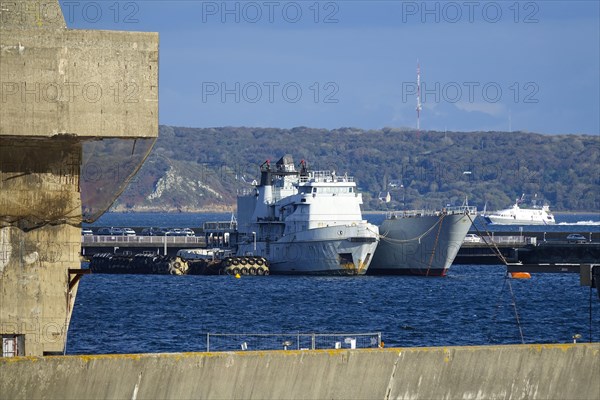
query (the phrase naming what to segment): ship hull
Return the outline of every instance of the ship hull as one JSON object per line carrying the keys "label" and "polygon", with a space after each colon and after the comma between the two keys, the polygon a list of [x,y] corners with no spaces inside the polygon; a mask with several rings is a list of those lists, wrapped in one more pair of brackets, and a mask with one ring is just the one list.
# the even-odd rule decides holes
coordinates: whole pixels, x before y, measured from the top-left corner
{"label": "ship hull", "polygon": [[454,260],[472,223],[468,215],[461,213],[447,215],[431,215],[386,219],[379,227],[381,238],[369,270],[369,274],[376,275],[407,275],[444,276]]}
{"label": "ship hull", "polygon": [[366,223],[360,223],[349,226],[342,225],[311,229],[284,236],[274,242],[256,241],[256,249],[253,242],[239,245],[238,254],[253,254],[265,257],[269,260],[271,274],[324,275],[364,275],[368,269],[378,244],[378,226]]}

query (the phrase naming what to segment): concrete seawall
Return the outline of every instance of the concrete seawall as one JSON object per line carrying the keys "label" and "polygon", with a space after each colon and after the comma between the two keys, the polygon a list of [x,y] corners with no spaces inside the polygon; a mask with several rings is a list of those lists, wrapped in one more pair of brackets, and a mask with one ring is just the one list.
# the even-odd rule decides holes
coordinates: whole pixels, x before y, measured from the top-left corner
{"label": "concrete seawall", "polygon": [[600,343],[589,344],[527,345],[421,348],[397,348],[370,350],[272,351],[215,353],[193,353],[11,358],[0,359],[0,397],[10,399],[59,398],[63,399],[120,398],[135,399],[158,398],[295,398],[318,399],[326,398],[355,399],[420,398],[452,399],[461,398],[600,399]]}

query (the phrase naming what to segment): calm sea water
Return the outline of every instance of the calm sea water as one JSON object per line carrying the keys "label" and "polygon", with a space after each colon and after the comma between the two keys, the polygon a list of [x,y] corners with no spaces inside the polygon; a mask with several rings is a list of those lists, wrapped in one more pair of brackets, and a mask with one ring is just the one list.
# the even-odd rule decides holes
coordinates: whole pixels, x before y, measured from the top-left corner
{"label": "calm sea water", "polygon": [[[280,276],[258,277],[245,276],[240,279],[228,276],[87,275],[81,280],[70,328],[67,349],[68,354],[96,353],[181,352],[206,350],[206,333],[340,333],[381,332],[386,346],[432,346],[500,344],[521,343],[521,332],[526,343],[567,343],[576,334],[582,335],[580,341],[600,341],[600,304],[596,290],[579,286],[579,276],[575,274],[538,274],[527,280],[507,280],[502,266],[456,265],[442,278],[366,276],[360,277],[294,277]],[[226,214],[168,214],[106,214],[96,226],[138,226],[199,227],[204,220],[228,219]],[[595,216],[571,216],[573,225]],[[598,229],[598,225],[584,225],[586,229]]]}
{"label": "calm sea water", "polygon": [[[527,280],[511,280],[512,296],[501,266],[453,266],[446,278],[396,277],[292,277],[280,276],[235,278],[230,276],[179,276],[87,275],[81,281],[68,338],[68,353],[121,353],[202,351],[206,349],[206,333],[277,333],[284,332],[349,333],[381,331],[386,346],[429,346],[522,343],[513,305],[515,300],[521,328],[526,343],[569,342],[574,334],[580,333],[583,341],[600,341],[600,304],[595,289],[579,286],[579,276],[572,274],[538,274]],[[592,335],[590,336],[590,299]]]}

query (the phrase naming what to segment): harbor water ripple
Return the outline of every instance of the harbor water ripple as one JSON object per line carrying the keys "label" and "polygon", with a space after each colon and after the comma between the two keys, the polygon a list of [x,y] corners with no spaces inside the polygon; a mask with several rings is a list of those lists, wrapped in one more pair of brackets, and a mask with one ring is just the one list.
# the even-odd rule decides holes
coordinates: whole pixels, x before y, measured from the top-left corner
{"label": "harbor water ripple", "polygon": [[[521,330],[525,343],[568,343],[576,333],[581,335],[580,341],[600,341],[600,304],[596,290],[580,286],[578,274],[533,274],[531,280],[506,279],[504,266],[453,265],[445,278],[393,276],[328,277],[292,276],[245,276],[240,279],[229,276],[85,275],[80,283],[70,327],[67,346],[67,354],[169,352],[206,351],[206,333],[346,333],[381,332],[386,347],[516,344],[521,342]],[[198,227],[205,220],[229,220],[229,214],[171,214],[106,214],[94,226],[125,226]],[[578,220],[598,222],[597,215],[589,216],[572,216],[565,222],[577,225]],[[548,230],[580,229],[580,226],[555,225]],[[368,215],[368,219],[376,224],[381,215]],[[598,224],[583,228],[598,232]]]}
{"label": "harbor water ripple", "polygon": [[504,267],[460,265],[452,267],[446,278],[383,276],[341,277],[245,276],[240,279],[228,276],[87,275],[81,281],[69,333],[67,352],[72,354],[206,351],[206,333],[343,333],[382,332],[382,339],[387,347],[507,344],[522,343],[513,305],[514,300],[525,343],[570,343],[574,334],[581,334],[581,341],[600,341],[600,304],[595,289],[579,286],[579,276],[575,274],[538,274],[527,280],[510,280],[514,298],[506,280]]}

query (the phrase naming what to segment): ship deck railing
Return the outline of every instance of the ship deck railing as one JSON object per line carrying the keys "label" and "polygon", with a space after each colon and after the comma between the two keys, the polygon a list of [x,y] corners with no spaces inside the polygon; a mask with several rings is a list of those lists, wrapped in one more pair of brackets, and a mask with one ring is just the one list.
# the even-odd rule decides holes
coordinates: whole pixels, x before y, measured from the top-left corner
{"label": "ship deck railing", "polygon": [[312,171],[307,175],[300,175],[300,183],[315,182],[333,183],[354,182],[354,177],[350,176],[346,174],[341,175],[337,175],[335,171],[325,170],[319,171]]}
{"label": "ship deck railing", "polygon": [[433,210],[425,209],[415,210],[411,210],[393,211],[386,213],[386,219],[406,218],[426,216],[434,216],[449,215],[462,214],[477,215],[477,208],[473,206],[459,206],[457,207],[447,207],[440,210]]}

